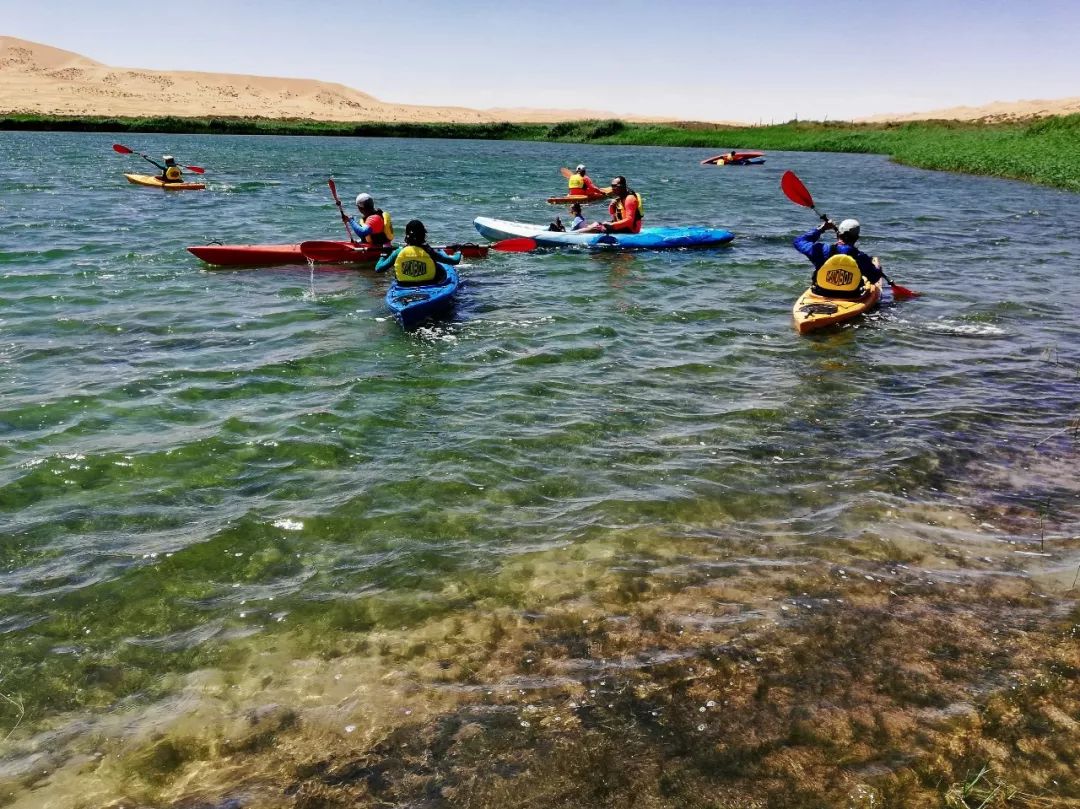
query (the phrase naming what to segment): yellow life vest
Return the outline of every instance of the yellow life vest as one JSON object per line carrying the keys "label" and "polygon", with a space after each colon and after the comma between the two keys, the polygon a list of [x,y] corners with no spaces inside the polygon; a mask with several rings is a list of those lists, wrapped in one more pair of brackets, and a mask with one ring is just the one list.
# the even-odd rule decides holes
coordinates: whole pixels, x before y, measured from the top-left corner
{"label": "yellow life vest", "polygon": [[838,253],[832,256],[814,273],[813,282],[816,291],[821,290],[819,294],[840,293],[848,297],[860,290],[863,284],[863,277],[860,269],[855,259],[850,255]]}
{"label": "yellow life vest", "polygon": [[[617,221],[623,219],[625,215],[625,208],[622,199],[616,198],[612,204],[614,207],[614,217]],[[644,216],[643,201],[640,195],[636,192],[631,192],[632,196],[636,197],[638,205],[636,211],[636,216],[635,221],[643,220]]]}
{"label": "yellow life vest", "polygon": [[384,226],[384,234],[388,241],[393,241],[394,235],[390,212],[383,211],[382,215]]}
{"label": "yellow life vest", "polygon": [[569,195],[584,195],[584,178],[581,174],[574,173],[568,180]]}
{"label": "yellow life vest", "polygon": [[169,166],[165,172],[165,179],[173,182],[180,181],[182,177],[180,169],[175,166]]}
{"label": "yellow life vest", "polygon": [[395,275],[398,281],[409,283],[421,282],[434,280],[437,276],[437,266],[435,261],[424,247],[413,245],[408,245],[400,249],[394,264]]}

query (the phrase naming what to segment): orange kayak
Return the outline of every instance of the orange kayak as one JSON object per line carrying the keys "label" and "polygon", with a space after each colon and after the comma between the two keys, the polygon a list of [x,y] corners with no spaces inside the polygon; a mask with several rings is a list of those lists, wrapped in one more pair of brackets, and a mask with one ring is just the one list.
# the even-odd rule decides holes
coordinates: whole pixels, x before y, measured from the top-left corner
{"label": "orange kayak", "polygon": [[866,295],[858,299],[846,299],[830,298],[816,295],[809,288],[801,295],[794,305],[793,314],[796,329],[801,335],[831,326],[843,323],[874,309],[879,304],[882,291],[882,281],[879,280]]}

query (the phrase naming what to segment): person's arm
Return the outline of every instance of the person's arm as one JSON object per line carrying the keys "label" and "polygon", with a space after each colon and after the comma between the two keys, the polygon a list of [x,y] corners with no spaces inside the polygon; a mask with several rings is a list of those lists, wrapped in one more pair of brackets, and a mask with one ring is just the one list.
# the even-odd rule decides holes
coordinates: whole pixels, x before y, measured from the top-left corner
{"label": "person's arm", "polygon": [[402,248],[398,247],[388,254],[379,259],[375,267],[375,272],[383,272],[393,267],[396,260]]}
{"label": "person's arm", "polygon": [[825,230],[829,229],[830,222],[823,222],[821,225],[797,237],[793,241],[793,245],[795,249],[816,263],[819,261],[824,261],[824,246],[818,243],[818,241]]}
{"label": "person's arm", "polygon": [[860,270],[869,283],[873,284],[878,282],[883,276],[880,260],[876,257],[872,257],[864,253],[860,252],[857,259]]}
{"label": "person's arm", "polygon": [[433,248],[432,251],[438,262],[453,265],[459,264],[462,259],[462,255],[460,251],[449,254],[443,250]]}
{"label": "person's arm", "polygon": [[361,225],[356,219],[355,217],[347,217],[345,221],[346,224],[349,228],[359,239],[363,239],[371,233],[371,229],[365,224]]}
{"label": "person's arm", "polygon": [[[638,206],[637,197],[631,194],[626,197],[623,207],[624,215],[622,219],[614,220],[606,225],[606,231],[615,230],[626,230],[633,227]],[[614,208],[614,204],[610,207]]]}

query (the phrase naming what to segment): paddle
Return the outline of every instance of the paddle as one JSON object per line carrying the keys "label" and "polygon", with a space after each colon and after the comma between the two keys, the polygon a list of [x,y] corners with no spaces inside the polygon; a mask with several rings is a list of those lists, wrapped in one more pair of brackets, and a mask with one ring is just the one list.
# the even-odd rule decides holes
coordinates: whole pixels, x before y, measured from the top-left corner
{"label": "paddle", "polygon": [[333,178],[328,178],[328,185],[340,213],[350,241],[355,244],[356,242],[353,232],[348,223],[348,217],[344,210],[336,189],[336,185]]}
{"label": "paddle", "polygon": [[[781,188],[784,194],[795,204],[812,209],[824,222],[829,223],[829,218],[815,207],[813,199],[808,190],[802,182],[792,171],[788,170],[781,176]],[[896,299],[904,299],[917,297],[922,293],[898,285],[882,271],[882,276],[890,286]]]}
{"label": "paddle", "polygon": [[[388,253],[394,249],[393,245],[373,246],[355,246],[333,241],[310,240],[300,244],[301,253],[306,259],[320,263],[344,263],[356,261],[357,259],[371,257],[372,253]],[[488,246],[471,243],[456,245],[449,245],[442,249],[449,253],[460,251],[465,258],[482,258],[487,255]]]}
{"label": "paddle", "polygon": [[[113,150],[121,154],[136,154],[160,168],[156,162],[143,153],[136,152],[129,148],[120,144],[113,144]],[[196,166],[184,166],[182,167],[196,174],[204,174],[206,169]]]}

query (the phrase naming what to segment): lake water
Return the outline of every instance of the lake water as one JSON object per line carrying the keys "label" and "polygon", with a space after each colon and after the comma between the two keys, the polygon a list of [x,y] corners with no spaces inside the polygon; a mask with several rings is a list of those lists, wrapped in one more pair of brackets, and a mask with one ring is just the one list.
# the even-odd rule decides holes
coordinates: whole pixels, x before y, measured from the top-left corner
{"label": "lake water", "polygon": [[[546,603],[588,603],[613,580],[656,584],[715,574],[722,552],[735,575],[804,559],[843,559],[844,547],[870,537],[920,551],[927,576],[947,576],[957,553],[991,574],[1039,576],[1050,590],[1068,588],[1079,559],[1053,542],[1076,533],[1080,373],[1079,196],[1013,182],[914,170],[877,156],[775,153],[760,167],[699,166],[714,150],[428,140],[0,133],[0,694],[0,778],[78,763],[102,736],[136,736],[206,713],[198,677],[223,677],[237,689],[236,707],[257,699],[252,660],[301,705],[311,695],[296,662],[378,632],[429,640],[434,622],[505,609],[544,613]],[[386,279],[368,269],[211,271],[184,250],[186,245],[344,238],[325,180],[332,174],[345,201],[367,190],[398,224],[422,217],[433,243],[475,240],[474,215],[547,223],[556,211],[541,200],[565,187],[557,169],[583,161],[599,184],[623,173],[644,198],[648,224],[720,226],[737,234],[730,248],[694,252],[498,254],[462,265],[465,283],[450,321],[405,334],[383,311]],[[810,266],[789,244],[816,221],[778,190],[781,171],[795,169],[830,217],[862,220],[864,249],[880,257],[893,280],[924,293],[832,333],[800,338],[791,326],[791,306],[808,281]],[[156,157],[166,152],[207,169],[208,192],[167,193],[127,185],[120,174],[152,168],[109,148],[117,141]]]}

